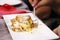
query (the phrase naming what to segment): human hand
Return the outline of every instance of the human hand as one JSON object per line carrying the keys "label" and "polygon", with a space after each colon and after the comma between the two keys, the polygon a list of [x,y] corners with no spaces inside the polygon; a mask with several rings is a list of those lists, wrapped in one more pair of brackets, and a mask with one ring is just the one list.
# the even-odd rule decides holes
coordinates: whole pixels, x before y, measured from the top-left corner
{"label": "human hand", "polygon": [[55,29],[52,31],[55,32],[60,38],[60,25]]}
{"label": "human hand", "polygon": [[50,14],[50,4],[53,2],[50,0],[29,0],[30,4],[35,8],[35,14],[41,19],[47,18]]}
{"label": "human hand", "polygon": [[38,7],[46,5],[51,4],[52,1],[50,0],[29,0],[30,3],[33,7],[38,8]]}

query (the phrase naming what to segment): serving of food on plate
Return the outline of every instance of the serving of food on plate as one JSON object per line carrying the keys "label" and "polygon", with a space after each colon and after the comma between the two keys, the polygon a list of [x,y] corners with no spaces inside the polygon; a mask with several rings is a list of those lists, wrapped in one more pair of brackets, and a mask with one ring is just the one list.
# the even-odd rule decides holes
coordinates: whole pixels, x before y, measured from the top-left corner
{"label": "serving of food on plate", "polygon": [[10,33],[13,40],[47,40],[52,39],[59,38],[56,34],[49,29],[38,17],[37,19],[37,15],[36,17],[33,13],[22,13],[24,14],[19,13],[21,14],[17,14],[3,15],[3,17],[4,19],[8,29]]}
{"label": "serving of food on plate", "polygon": [[11,24],[12,22],[11,28],[13,31],[18,32],[27,31],[25,32],[30,31],[32,30],[32,29],[36,27],[36,23],[33,22],[32,18],[28,15],[17,15],[15,18],[11,19]]}

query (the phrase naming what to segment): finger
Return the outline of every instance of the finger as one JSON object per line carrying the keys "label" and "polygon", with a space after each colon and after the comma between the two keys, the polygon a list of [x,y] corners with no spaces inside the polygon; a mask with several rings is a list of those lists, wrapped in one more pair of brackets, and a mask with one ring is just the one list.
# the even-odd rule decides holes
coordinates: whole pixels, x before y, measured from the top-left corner
{"label": "finger", "polygon": [[51,3],[51,0],[42,0],[34,7],[37,8],[41,6],[45,6]]}
{"label": "finger", "polygon": [[57,28],[52,31],[55,32],[59,37],[60,35],[60,26],[57,27]]}
{"label": "finger", "polygon": [[36,6],[40,0],[29,0],[29,1],[32,6]]}
{"label": "finger", "polygon": [[41,0],[43,1],[41,1],[37,4],[35,8],[37,8],[45,4],[45,1]]}
{"label": "finger", "polygon": [[34,0],[33,4],[35,5],[32,6],[36,6],[38,4],[39,0]]}
{"label": "finger", "polygon": [[30,4],[32,5],[33,4],[33,0],[29,0]]}
{"label": "finger", "polygon": [[57,28],[52,31],[57,34]]}

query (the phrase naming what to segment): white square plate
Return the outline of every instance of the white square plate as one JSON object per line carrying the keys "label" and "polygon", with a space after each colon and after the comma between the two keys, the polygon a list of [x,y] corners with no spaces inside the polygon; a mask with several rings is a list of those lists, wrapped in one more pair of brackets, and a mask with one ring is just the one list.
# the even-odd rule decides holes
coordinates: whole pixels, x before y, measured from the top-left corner
{"label": "white square plate", "polygon": [[[6,23],[8,29],[11,35],[13,40],[47,40],[52,39],[59,38],[56,34],[51,31],[44,23],[33,14],[31,13],[27,13],[25,14],[15,14],[7,15],[3,15],[3,17]],[[11,25],[10,21],[11,19],[16,17],[16,15],[30,15],[33,21],[34,20],[36,19],[38,23],[38,27],[31,32],[33,33],[29,32],[14,32],[10,29]]]}

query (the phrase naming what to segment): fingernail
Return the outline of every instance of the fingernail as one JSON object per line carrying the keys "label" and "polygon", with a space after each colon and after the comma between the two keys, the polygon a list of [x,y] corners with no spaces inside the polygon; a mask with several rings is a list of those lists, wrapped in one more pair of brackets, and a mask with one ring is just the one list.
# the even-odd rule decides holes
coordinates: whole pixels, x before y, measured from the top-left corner
{"label": "fingernail", "polygon": [[31,5],[34,7],[34,4]]}

